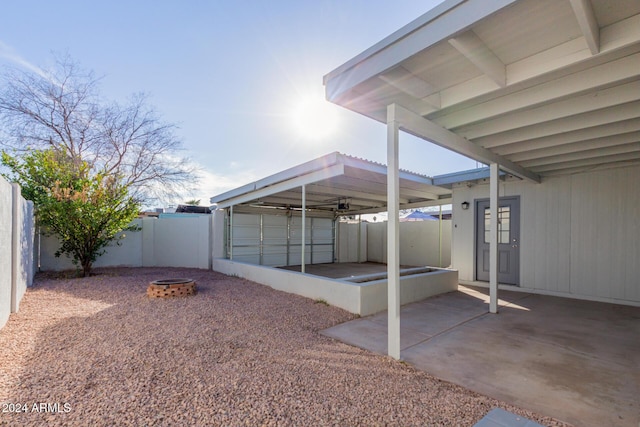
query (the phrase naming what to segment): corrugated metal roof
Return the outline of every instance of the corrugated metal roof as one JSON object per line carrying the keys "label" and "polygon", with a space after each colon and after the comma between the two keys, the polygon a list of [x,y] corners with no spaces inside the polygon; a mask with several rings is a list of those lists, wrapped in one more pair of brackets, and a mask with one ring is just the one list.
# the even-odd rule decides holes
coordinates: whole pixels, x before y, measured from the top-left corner
{"label": "corrugated metal roof", "polygon": [[[290,209],[299,210],[302,206],[302,185],[305,185],[306,205],[309,210],[332,215],[345,215],[386,211],[387,187],[386,165],[335,152],[324,156],[213,197],[210,200],[221,208],[232,206],[248,209]],[[400,171],[400,202],[402,208],[419,207],[450,202],[451,190],[433,185],[433,178],[406,171]]]}

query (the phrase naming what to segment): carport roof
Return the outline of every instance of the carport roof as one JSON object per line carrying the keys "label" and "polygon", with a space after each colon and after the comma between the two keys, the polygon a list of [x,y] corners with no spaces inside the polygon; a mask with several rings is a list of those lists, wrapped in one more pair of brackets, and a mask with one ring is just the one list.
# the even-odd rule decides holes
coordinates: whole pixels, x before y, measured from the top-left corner
{"label": "carport roof", "polygon": [[[211,203],[217,204],[218,208],[237,207],[245,209],[283,209],[300,210],[302,206],[302,192],[301,185],[305,186],[306,207],[308,211],[314,211],[319,214],[336,215],[346,215],[387,211],[387,167],[381,164],[334,152],[329,154],[211,198]],[[406,171],[400,171],[400,204],[402,209],[450,203],[451,198],[451,190],[434,185],[433,178]]]}
{"label": "carport roof", "polygon": [[541,177],[640,162],[640,0],[447,0],[438,6],[325,76],[324,81],[328,100],[381,122],[387,123],[387,106],[395,104],[394,117],[401,129],[486,164],[497,163],[507,172],[537,182]]}

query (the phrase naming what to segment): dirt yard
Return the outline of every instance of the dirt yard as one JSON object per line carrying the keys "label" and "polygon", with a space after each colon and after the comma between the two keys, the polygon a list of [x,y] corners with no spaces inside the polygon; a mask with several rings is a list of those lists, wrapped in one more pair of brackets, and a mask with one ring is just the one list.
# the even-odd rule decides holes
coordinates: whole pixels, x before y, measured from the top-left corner
{"label": "dirt yard", "polygon": [[[349,313],[317,301],[276,291],[252,282],[204,270],[167,268],[99,269],[93,277],[79,279],[40,274],[23,299],[19,313],[12,315],[0,334],[0,426],[76,425],[113,426],[117,425],[264,426],[277,425],[308,426],[334,425],[339,426],[471,426],[494,407],[501,407],[546,425],[561,426],[565,424],[531,413],[434,378],[407,365],[324,337],[318,331],[353,318]],[[196,279],[198,294],[174,299],[150,299],[144,294],[149,281],[180,277]]]}

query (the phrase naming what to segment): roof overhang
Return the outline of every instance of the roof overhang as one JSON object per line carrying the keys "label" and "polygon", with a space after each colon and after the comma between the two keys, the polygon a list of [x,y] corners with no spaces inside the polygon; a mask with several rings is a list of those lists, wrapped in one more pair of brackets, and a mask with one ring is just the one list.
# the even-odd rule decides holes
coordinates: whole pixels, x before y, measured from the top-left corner
{"label": "roof overhang", "polygon": [[448,0],[325,76],[326,96],[328,100],[384,123],[388,120],[388,106],[395,106],[401,129],[486,164],[497,163],[509,174],[535,181],[541,177],[640,162],[640,2],[633,0]]}
{"label": "roof overhang", "polygon": [[[387,210],[387,169],[384,165],[335,152],[216,196],[209,199],[220,208],[227,208],[232,206],[236,209],[251,211],[272,212],[276,209],[291,211],[298,211],[302,209],[302,185],[305,189],[306,209],[320,216],[334,216],[381,212]],[[403,209],[445,204],[451,201],[451,190],[434,185],[433,178],[405,171],[400,171],[400,204]]]}

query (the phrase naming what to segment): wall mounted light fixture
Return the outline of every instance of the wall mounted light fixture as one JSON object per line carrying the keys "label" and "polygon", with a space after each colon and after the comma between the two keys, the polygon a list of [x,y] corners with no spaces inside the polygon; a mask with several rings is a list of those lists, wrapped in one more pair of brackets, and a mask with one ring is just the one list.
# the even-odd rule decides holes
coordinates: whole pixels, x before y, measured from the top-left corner
{"label": "wall mounted light fixture", "polygon": [[463,210],[468,210],[469,206],[470,206],[469,202],[465,201],[461,203],[461,206]]}

